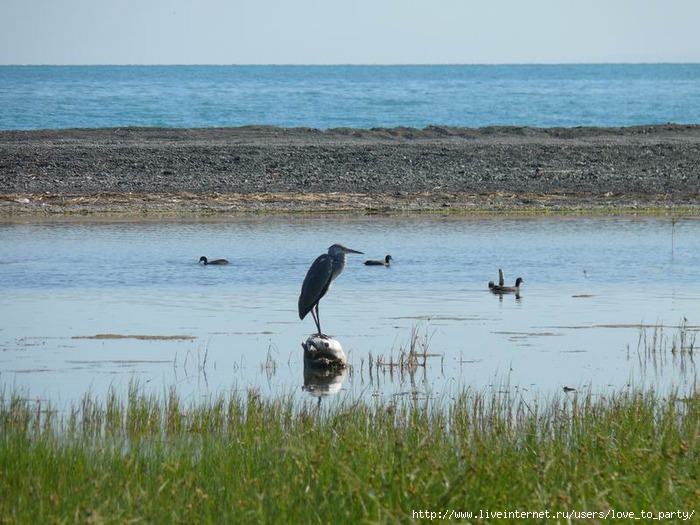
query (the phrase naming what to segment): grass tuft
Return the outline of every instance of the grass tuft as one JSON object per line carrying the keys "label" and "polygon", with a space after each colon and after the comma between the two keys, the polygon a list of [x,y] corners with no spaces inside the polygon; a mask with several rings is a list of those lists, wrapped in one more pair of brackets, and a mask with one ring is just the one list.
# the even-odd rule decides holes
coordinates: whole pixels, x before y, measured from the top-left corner
{"label": "grass tuft", "polygon": [[349,401],[327,407],[301,401],[292,395],[266,400],[253,391],[228,393],[200,402],[182,402],[174,388],[157,397],[132,384],[124,396],[112,391],[103,401],[88,394],[73,408],[60,413],[45,402],[0,390],[0,513],[3,523],[94,522],[237,522],[411,522],[416,510],[530,509],[555,511],[624,509],[629,511],[676,509],[691,511],[700,499],[700,394],[665,396],[634,390],[603,396],[575,394],[527,402],[507,387],[482,392],[466,388],[452,399],[399,399],[389,404],[379,401]]}

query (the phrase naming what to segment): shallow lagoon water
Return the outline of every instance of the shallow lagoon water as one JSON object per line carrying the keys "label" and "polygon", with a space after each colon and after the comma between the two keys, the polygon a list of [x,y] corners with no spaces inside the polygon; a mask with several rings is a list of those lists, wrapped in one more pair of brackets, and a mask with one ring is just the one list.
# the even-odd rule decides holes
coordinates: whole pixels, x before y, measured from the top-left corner
{"label": "shallow lagoon water", "polygon": [[[0,386],[60,404],[76,402],[87,392],[103,398],[111,388],[125,389],[131,380],[160,395],[174,386],[183,398],[202,399],[235,389],[275,396],[304,391],[313,396],[330,389],[339,398],[449,397],[462,388],[505,389],[536,395],[552,395],[567,387],[598,392],[640,384],[655,388],[682,388],[696,384],[695,364],[687,353],[672,355],[670,348],[683,322],[690,340],[695,336],[700,312],[700,220],[660,218],[469,218],[461,217],[255,216],[201,220],[144,221],[66,220],[15,222],[0,224]],[[296,309],[301,282],[312,260],[336,241],[366,253],[348,257],[348,265],[321,303],[321,326],[340,340],[352,366],[350,371],[323,386],[304,377],[301,343],[315,329],[311,316],[300,322]],[[411,343],[413,333],[418,349],[428,348],[425,365],[412,369],[376,365],[378,360],[395,360]],[[523,276],[521,297],[492,295],[486,282],[497,279],[497,268],[504,268],[507,282]],[[365,258],[381,258],[389,252],[394,258],[391,268],[363,266]],[[199,256],[228,258],[232,264],[219,267],[198,265]],[[659,323],[664,326],[656,353],[646,350]],[[94,338],[104,333],[123,337]],[[640,336],[648,339],[639,349]]]}

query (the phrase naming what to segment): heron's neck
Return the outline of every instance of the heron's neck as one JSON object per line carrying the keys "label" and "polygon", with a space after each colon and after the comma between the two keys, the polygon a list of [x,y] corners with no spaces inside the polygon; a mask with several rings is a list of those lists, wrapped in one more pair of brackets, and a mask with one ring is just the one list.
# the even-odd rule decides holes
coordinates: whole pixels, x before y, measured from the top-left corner
{"label": "heron's neck", "polygon": [[333,267],[334,265],[333,274],[336,276],[340,274],[343,270],[346,264],[346,254],[342,252],[338,252],[333,258]]}

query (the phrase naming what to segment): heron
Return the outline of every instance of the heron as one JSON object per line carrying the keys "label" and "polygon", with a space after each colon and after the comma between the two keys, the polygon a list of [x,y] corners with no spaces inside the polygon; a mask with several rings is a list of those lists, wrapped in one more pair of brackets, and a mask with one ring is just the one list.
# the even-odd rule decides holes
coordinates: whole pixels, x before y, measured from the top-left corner
{"label": "heron", "polygon": [[390,261],[393,259],[391,255],[387,254],[384,260],[368,260],[364,262],[365,265],[372,266],[381,266],[390,267]]}
{"label": "heron", "polygon": [[201,256],[198,263],[202,263],[204,265],[225,265],[229,264],[228,260],[224,259],[218,259],[210,261],[205,256]]}
{"label": "heron", "polygon": [[302,321],[310,311],[311,312],[318,330],[318,335],[323,336],[321,329],[319,315],[319,303],[328,291],[333,281],[344,269],[346,262],[346,253],[364,254],[362,252],[348,248],[340,244],[334,244],[328,248],[328,252],[316,258],[309,269],[303,282],[298,302],[299,317]]}

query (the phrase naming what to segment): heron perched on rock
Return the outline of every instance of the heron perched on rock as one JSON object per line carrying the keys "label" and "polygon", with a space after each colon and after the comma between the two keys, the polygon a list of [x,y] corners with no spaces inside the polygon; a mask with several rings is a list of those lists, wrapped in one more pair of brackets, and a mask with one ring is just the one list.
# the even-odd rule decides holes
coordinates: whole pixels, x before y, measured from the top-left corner
{"label": "heron perched on rock", "polygon": [[314,261],[309,269],[303,282],[298,302],[299,317],[303,320],[307,314],[311,311],[318,331],[318,335],[323,336],[321,329],[319,317],[319,301],[325,296],[333,281],[343,270],[346,265],[346,253],[362,254],[362,252],[348,248],[340,244],[334,244],[328,248],[327,254],[322,254]]}
{"label": "heron perched on rock", "polygon": [[384,260],[368,260],[363,264],[370,266],[381,266],[390,267],[390,261],[393,259],[391,255],[387,254]]}
{"label": "heron perched on rock", "polygon": [[227,265],[229,264],[228,260],[224,259],[217,259],[209,261],[206,256],[201,256],[199,260],[199,262],[203,264],[204,265]]}

